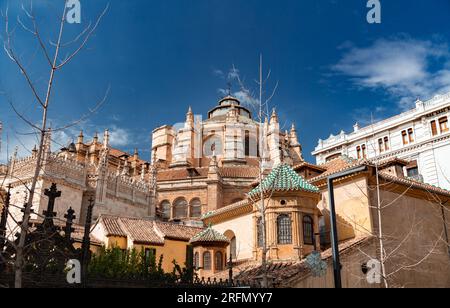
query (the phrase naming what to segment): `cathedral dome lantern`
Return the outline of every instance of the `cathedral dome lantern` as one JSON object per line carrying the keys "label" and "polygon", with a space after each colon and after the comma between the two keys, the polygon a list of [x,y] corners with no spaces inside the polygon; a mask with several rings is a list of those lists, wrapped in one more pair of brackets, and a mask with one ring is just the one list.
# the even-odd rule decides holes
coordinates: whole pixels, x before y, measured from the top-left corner
{"label": "cathedral dome lantern", "polygon": [[237,110],[238,115],[251,119],[252,118],[251,113],[248,109],[242,106],[241,107],[241,103],[236,97],[229,95],[228,95],[219,101],[217,106],[210,111],[209,111],[208,115],[208,119],[217,118],[219,118],[227,115],[229,111],[233,108]]}

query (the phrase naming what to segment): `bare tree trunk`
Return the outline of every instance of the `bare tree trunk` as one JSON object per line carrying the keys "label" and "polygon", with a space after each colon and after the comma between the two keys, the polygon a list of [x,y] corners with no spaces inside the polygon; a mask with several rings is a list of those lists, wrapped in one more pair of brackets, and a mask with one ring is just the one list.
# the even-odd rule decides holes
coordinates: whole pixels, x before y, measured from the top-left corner
{"label": "bare tree trunk", "polygon": [[[268,288],[267,265],[267,245],[266,224],[266,220],[264,198],[264,192],[261,186],[260,199],[261,204],[260,207],[262,228],[262,236],[263,240],[261,258],[262,256],[262,269],[263,273],[262,282],[262,288]],[[263,65],[262,55],[260,55],[259,76],[259,122],[260,130],[262,127],[262,110],[263,106],[262,105],[263,77],[263,69],[262,65]],[[264,153],[260,158],[259,179],[260,185],[262,184],[264,168]]]}
{"label": "bare tree trunk", "polygon": [[59,33],[52,65],[45,99],[43,109],[42,122],[40,138],[40,142],[37,155],[36,166],[30,189],[29,197],[24,212],[24,217],[21,229],[19,241],[16,250],[15,275],[15,288],[22,288],[22,273],[24,258],[23,251],[29,226],[28,224],[31,213],[36,185],[38,180],[41,168],[44,148],[44,144],[47,130],[47,123],[48,109],[55,75],[61,42],[65,21],[66,6],[65,4],[61,19]]}
{"label": "bare tree trunk", "polygon": [[385,262],[386,261],[384,243],[382,224],[382,210],[380,198],[380,191],[378,163],[379,162],[375,161],[376,176],[377,194],[377,204],[378,226],[378,235],[380,254],[381,275],[385,288],[389,288],[389,285],[387,280]]}

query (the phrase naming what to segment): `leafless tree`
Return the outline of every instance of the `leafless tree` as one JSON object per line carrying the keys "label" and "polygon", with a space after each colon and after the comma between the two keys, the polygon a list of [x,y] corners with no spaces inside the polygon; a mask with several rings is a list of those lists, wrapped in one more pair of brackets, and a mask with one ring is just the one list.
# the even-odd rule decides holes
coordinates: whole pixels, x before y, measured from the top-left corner
{"label": "leafless tree", "polygon": [[[270,79],[271,75],[271,70],[264,78],[263,58],[260,54],[259,64],[258,80],[254,80],[257,86],[257,90],[253,91],[245,85],[239,74],[235,74],[241,90],[248,99],[250,103],[249,107],[256,111],[259,124],[259,132],[260,140],[258,145],[260,154],[258,158],[258,180],[261,185],[264,179],[265,173],[269,167],[267,158],[266,147],[267,136],[264,127],[264,122],[269,116],[269,105],[277,90],[278,86],[278,81],[272,91],[267,96],[266,89],[266,85]],[[258,210],[260,219],[258,221],[257,230],[261,232],[262,243],[260,248],[261,252],[262,287],[268,287],[269,285],[267,269],[268,265],[268,259],[269,243],[267,243],[267,229],[266,212],[269,200],[273,192],[270,188],[266,191],[261,188],[258,196],[248,195],[249,199],[256,205]],[[233,71],[237,73],[237,70],[233,65]]]}
{"label": "leafless tree", "polygon": [[[425,202],[429,204],[429,217],[419,217],[416,213],[416,208],[411,205],[404,214],[404,220],[397,223],[407,231],[403,234],[393,226],[389,226],[389,232],[385,230],[386,224],[384,218],[391,207],[399,206],[401,202],[414,187],[414,182],[408,185],[391,200],[383,199],[382,190],[398,183],[382,176],[383,171],[378,170],[381,163],[378,157],[365,161],[375,169],[375,182],[367,187],[368,191],[356,183],[344,189],[349,199],[354,197],[351,192],[355,187],[364,199],[369,200],[369,208],[375,212],[374,216],[376,228],[369,230],[354,218],[343,212],[339,213],[345,222],[338,220],[339,225],[350,223],[356,228],[374,236],[378,244],[376,256],[369,255],[362,251],[369,259],[377,259],[380,263],[380,277],[385,288],[398,287],[405,287],[405,285],[400,285],[395,277],[403,271],[413,271],[420,272],[422,266],[428,262],[432,262],[431,258],[441,253],[439,247],[444,243],[448,248],[448,241],[445,237],[447,231],[445,220],[442,229],[431,230],[424,227],[429,218],[443,219],[444,213],[450,211],[443,200],[436,192],[429,190],[424,186],[427,196]],[[410,241],[421,241],[422,234],[427,234],[431,239],[428,244],[420,242],[421,252],[415,254],[406,247]],[[374,205],[370,204],[371,194],[376,194]],[[373,152],[377,153],[374,147]],[[367,206],[363,201],[362,205]]]}
{"label": "leafless tree", "polygon": [[[29,228],[29,221],[35,193],[36,186],[44,160],[46,136],[49,134],[48,117],[49,109],[53,102],[51,98],[54,91],[54,84],[57,74],[80,53],[87,44],[91,37],[98,27],[101,20],[108,10],[108,4],[97,18],[95,23],[90,23],[73,39],[67,42],[63,42],[63,35],[66,22],[67,6],[67,0],[65,0],[62,12],[59,22],[56,42],[52,42],[46,43],[41,35],[35,13],[31,1],[29,9],[25,8],[22,4],[22,9],[28,20],[29,27],[18,16],[16,25],[12,30],[7,7],[3,15],[5,24],[3,48],[9,59],[16,65],[28,84],[36,105],[42,112],[40,115],[41,119],[40,123],[36,124],[28,117],[17,109],[12,100],[8,100],[12,109],[20,119],[24,122],[37,134],[38,142],[35,170],[30,184],[27,188],[28,196],[24,211],[23,221],[20,225],[20,238],[16,246],[15,263],[15,287],[19,289],[22,285],[23,260],[24,246]],[[41,94],[19,54],[17,54],[13,45],[13,35],[17,26],[32,34],[38,44],[47,64],[49,70],[45,93]],[[75,122],[52,130],[62,130],[79,123],[89,115],[85,115]],[[70,48],[73,48],[64,59],[60,60],[60,55],[63,48]],[[95,106],[89,113],[95,112],[106,100],[107,93],[105,97],[99,102]]]}

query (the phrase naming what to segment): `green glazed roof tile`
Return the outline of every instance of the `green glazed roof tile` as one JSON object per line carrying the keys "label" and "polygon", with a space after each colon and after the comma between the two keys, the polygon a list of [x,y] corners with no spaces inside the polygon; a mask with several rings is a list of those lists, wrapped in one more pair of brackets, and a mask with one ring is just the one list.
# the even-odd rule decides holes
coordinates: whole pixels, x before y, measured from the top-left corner
{"label": "green glazed roof tile", "polygon": [[300,191],[319,192],[319,189],[315,186],[309,183],[303,178],[295,172],[293,168],[286,164],[281,164],[272,170],[270,174],[265,178],[262,181],[259,186],[252,190],[249,194],[250,197],[257,197],[261,192],[261,188],[265,194],[266,193],[272,191]]}

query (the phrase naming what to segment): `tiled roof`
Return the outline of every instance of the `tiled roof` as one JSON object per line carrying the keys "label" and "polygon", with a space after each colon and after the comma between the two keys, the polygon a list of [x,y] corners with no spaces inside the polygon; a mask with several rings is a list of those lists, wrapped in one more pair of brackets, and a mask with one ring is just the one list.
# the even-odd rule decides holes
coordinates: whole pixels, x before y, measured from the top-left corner
{"label": "tiled roof", "polygon": [[130,218],[120,218],[120,222],[122,223],[125,228],[127,234],[134,242],[150,244],[164,244],[164,238],[156,232],[154,228],[153,221],[140,219]]}
{"label": "tiled roof", "polygon": [[164,238],[188,241],[203,228],[193,227],[171,223],[167,223],[140,218],[122,217],[107,215],[102,215],[99,219],[100,223],[102,223],[106,232],[106,236],[115,236],[128,237],[133,241],[138,243],[159,245],[164,243]]}
{"label": "tiled roof", "polygon": [[223,167],[219,169],[219,172],[222,177],[229,178],[253,178],[251,179],[258,177],[259,173],[259,168],[254,166],[238,166],[234,167]]}
{"label": "tiled roof", "polygon": [[365,164],[369,164],[367,160],[356,160],[346,156],[342,156],[320,166],[325,168],[326,170],[325,172],[309,180],[312,183],[325,179],[331,175],[357,167]]}
{"label": "tiled roof", "polygon": [[[128,153],[118,149],[112,148],[110,149],[109,150],[109,155],[113,156],[114,157],[118,158],[124,155],[127,155],[128,157],[128,161],[133,161],[133,154]],[[137,161],[140,164],[147,163],[146,161],[139,158]]]}
{"label": "tiled roof", "polygon": [[251,202],[251,200],[247,199],[245,199],[229,205],[214,211],[211,211],[204,214],[204,215],[200,218],[205,219],[225,213],[234,211],[246,206],[248,206]]}
{"label": "tiled roof", "polygon": [[188,241],[194,236],[202,230],[204,228],[186,226],[182,225],[178,225],[169,223],[161,222],[155,222],[155,225],[158,230],[162,233],[165,238],[176,239],[185,240],[183,241]]}
{"label": "tiled roof", "polygon": [[437,193],[443,195],[450,196],[450,191],[430,184],[425,183],[409,178],[406,177],[402,178],[386,172],[379,172],[379,177],[385,179],[385,180],[409,186],[430,192]]}
{"label": "tiled roof", "polygon": [[127,233],[125,232],[121,226],[117,217],[109,216],[103,216],[102,214],[101,219],[102,223],[103,221],[103,226],[105,229],[106,234],[109,236],[115,236],[126,237]]}
{"label": "tiled roof", "polygon": [[[186,179],[199,178],[206,178],[208,175],[209,167],[199,167],[197,168],[192,168],[191,171],[186,168],[169,169],[159,170],[157,177],[158,181],[182,180]],[[252,179],[257,177],[259,173],[257,166],[250,166],[245,165],[241,166],[235,166],[219,167],[219,173],[222,177],[227,178],[248,178]]]}
{"label": "tiled roof", "polygon": [[[309,180],[314,183],[325,179],[329,176],[339,172],[349,170],[356,167],[365,165],[374,167],[376,163],[372,160],[362,159],[364,160],[356,160],[343,156],[338,158],[323,165],[321,165],[327,167],[327,171],[320,175]],[[436,186],[425,183],[423,183],[413,179],[405,177],[399,177],[394,175],[387,172],[380,171],[379,173],[380,177],[386,180],[409,186],[439,194],[450,196],[450,191],[444,189]],[[377,162],[378,166],[382,168],[384,166],[388,165],[392,163],[398,163],[402,165],[409,164],[406,160],[399,159],[399,158],[394,157]]]}
{"label": "tiled roof", "polygon": [[[267,266],[267,272],[269,277],[273,279],[276,287],[292,287],[292,282],[300,280],[310,274],[310,270],[307,265],[305,259],[298,261],[278,261],[270,262]],[[260,279],[263,273],[261,263],[250,259],[249,261],[234,265],[233,268],[233,276],[235,280],[244,281],[254,281]],[[343,242],[339,244],[339,250],[342,255],[349,253],[362,246],[370,243],[373,238],[371,235],[366,237],[359,237]],[[321,252],[322,260],[331,262],[332,250],[330,249]],[[228,270],[216,274],[212,278],[221,279],[228,279]]]}
{"label": "tiled roof", "polygon": [[286,164],[281,164],[272,170],[270,174],[265,178],[263,179],[261,184],[250,192],[249,195],[251,197],[257,196],[261,191],[261,190],[265,193],[272,191],[300,191],[319,192],[319,189],[315,186],[309,183],[302,177],[295,172],[292,167]]}
{"label": "tiled roof", "polygon": [[176,169],[166,169],[158,171],[157,178],[158,181],[182,180],[186,179],[197,178],[206,178],[208,174],[208,169],[207,167],[203,167],[201,168],[195,168],[195,172],[194,173],[190,173],[188,169],[184,168]]}
{"label": "tiled roof", "polygon": [[303,167],[307,167],[320,171],[327,171],[325,170],[327,169],[322,166],[317,165],[306,162],[301,162],[303,163],[298,164],[293,167],[295,171]]}
{"label": "tiled roof", "polygon": [[200,232],[193,237],[190,241],[191,244],[198,243],[215,243],[219,242],[228,243],[230,242],[226,236],[215,230],[211,226],[206,229]]}

